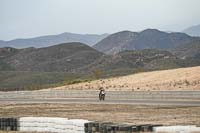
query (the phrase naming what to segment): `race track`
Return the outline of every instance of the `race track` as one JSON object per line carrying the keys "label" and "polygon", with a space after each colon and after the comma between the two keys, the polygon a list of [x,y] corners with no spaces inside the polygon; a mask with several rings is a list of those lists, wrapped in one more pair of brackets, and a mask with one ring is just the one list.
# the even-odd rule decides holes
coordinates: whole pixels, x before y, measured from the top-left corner
{"label": "race track", "polygon": [[12,104],[43,103],[52,103],[71,104],[75,103],[84,104],[124,104],[145,105],[171,105],[192,106],[200,106],[200,91],[150,91],[152,92],[146,91],[140,91],[136,92],[126,91],[107,91],[106,96],[106,100],[104,101],[99,101],[98,98],[98,91],[84,91],[78,90],[74,91],[68,90],[54,90],[46,91],[48,90],[44,91],[31,91],[9,92],[0,92],[0,103],[8,104]]}

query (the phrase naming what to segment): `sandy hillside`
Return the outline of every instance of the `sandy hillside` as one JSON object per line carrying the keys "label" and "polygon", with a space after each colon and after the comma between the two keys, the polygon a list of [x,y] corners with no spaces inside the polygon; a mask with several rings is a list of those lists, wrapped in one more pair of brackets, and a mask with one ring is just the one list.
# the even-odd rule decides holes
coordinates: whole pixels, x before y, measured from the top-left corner
{"label": "sandy hillside", "polygon": [[200,90],[200,66],[197,67],[183,68],[178,69],[166,70],[159,71],[147,72],[129,75],[115,78],[103,79],[89,82],[81,83],[70,85],[55,88],[58,89],[80,89],[87,90],[91,89],[96,90],[101,86],[105,88],[107,90],[130,90],[134,91],[147,90]]}

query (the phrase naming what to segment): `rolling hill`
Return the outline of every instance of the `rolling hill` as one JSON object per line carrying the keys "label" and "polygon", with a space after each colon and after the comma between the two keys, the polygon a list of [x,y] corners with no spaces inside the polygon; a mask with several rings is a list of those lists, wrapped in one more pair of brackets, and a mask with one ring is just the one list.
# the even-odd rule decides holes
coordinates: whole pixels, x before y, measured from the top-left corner
{"label": "rolling hill", "polygon": [[197,41],[193,41],[189,43],[187,43],[185,44],[175,48],[171,50],[172,53],[178,57],[181,58],[185,59],[186,58],[199,58],[200,61],[200,40],[195,40]]}
{"label": "rolling hill", "polygon": [[131,50],[150,49],[161,49],[165,50],[169,49],[174,48],[183,44],[188,43],[192,41],[197,39],[198,38],[188,36],[187,34],[181,33],[168,33],[164,32],[154,29],[148,29],[141,32],[135,33],[137,32],[125,31],[119,32],[111,35],[102,40],[92,47],[98,50],[107,54],[115,54],[121,51],[127,50]]}
{"label": "rolling hill", "polygon": [[[63,43],[65,44],[61,44],[53,46],[42,48],[28,48],[24,49],[4,48],[0,49],[0,56],[2,52],[4,49],[4,56],[2,53],[2,58],[0,58],[0,61],[4,62],[4,65],[9,66],[8,68],[13,68],[10,70],[21,71],[31,71],[52,72],[56,72],[60,71],[65,72],[72,72],[73,70],[83,66],[91,63],[102,56],[102,53],[101,53],[90,47],[84,44],[80,43]],[[1,65],[0,64],[1,68],[5,68]],[[11,53],[8,52],[12,49]]]}
{"label": "rolling hill", "polygon": [[108,34],[96,35],[98,34],[81,34],[67,33],[68,32],[56,35],[54,35],[44,36],[32,38],[26,39],[17,39],[9,41],[6,41],[0,40],[0,48],[5,47],[22,48],[35,47],[37,48],[46,47],[58,44],[72,42],[80,42],[88,45],[91,46],[95,44],[104,38],[108,36]]}
{"label": "rolling hill", "polygon": [[92,70],[100,70],[106,72],[106,73],[110,71],[113,73],[119,72],[124,73],[125,73],[126,70],[128,75],[129,71],[127,70],[132,70],[132,72],[143,71],[155,70],[175,68],[179,66],[180,65],[176,62],[180,61],[174,55],[167,51],[163,51],[154,49],[144,49],[146,50],[128,51],[123,51],[114,55],[105,55],[100,58],[91,64],[80,69],[82,71],[88,71],[88,72]]}
{"label": "rolling hill", "polygon": [[32,90],[45,88],[67,84],[85,81],[85,80],[89,79],[91,75],[86,73],[82,74],[74,71],[80,67],[84,66],[93,62],[102,56],[103,54],[88,46],[84,44],[80,43],[66,43],[57,45],[43,48],[33,48],[17,49],[9,47],[0,48],[0,91],[26,90]]}

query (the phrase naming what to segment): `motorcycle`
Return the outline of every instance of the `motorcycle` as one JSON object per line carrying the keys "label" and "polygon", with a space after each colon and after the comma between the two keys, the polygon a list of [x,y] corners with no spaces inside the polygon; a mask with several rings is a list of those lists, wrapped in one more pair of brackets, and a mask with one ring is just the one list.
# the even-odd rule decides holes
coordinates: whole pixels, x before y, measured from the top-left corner
{"label": "motorcycle", "polygon": [[104,91],[100,91],[99,96],[99,100],[102,101],[100,100],[105,100],[105,91],[103,90]]}

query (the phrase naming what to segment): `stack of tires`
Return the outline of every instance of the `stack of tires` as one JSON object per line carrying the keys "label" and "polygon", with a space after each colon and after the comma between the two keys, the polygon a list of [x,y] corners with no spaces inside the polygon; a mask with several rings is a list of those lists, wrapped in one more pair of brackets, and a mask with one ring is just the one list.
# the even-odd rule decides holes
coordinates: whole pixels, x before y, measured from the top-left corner
{"label": "stack of tires", "polygon": [[192,132],[199,133],[200,131],[200,127],[198,127],[194,125],[192,126],[167,126],[153,127],[153,131],[156,132],[161,132],[172,133],[173,132],[180,133],[184,132],[182,133],[188,133]]}
{"label": "stack of tires", "polygon": [[81,119],[71,119],[68,121],[72,122],[72,132],[70,133],[85,133],[85,125],[86,123],[90,123],[90,121]]}
{"label": "stack of tires", "polygon": [[0,118],[0,130],[7,131],[17,131],[18,129],[18,119],[16,118]]}
{"label": "stack of tires", "polygon": [[19,120],[19,129],[20,131],[29,132],[46,132],[63,133],[84,133],[84,124],[89,122],[88,120],[76,119],[70,119],[70,120],[66,118],[61,118],[43,117],[21,117]]}

